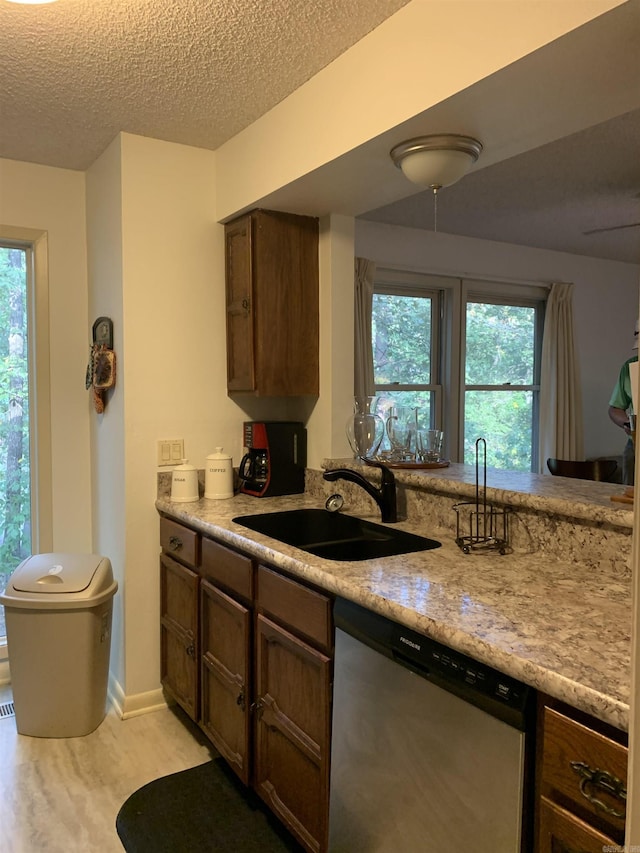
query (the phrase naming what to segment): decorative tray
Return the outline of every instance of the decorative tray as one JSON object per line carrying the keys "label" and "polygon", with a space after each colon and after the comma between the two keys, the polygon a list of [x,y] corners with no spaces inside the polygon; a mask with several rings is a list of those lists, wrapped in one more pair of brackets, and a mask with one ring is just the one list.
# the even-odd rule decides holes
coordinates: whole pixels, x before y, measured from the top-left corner
{"label": "decorative tray", "polygon": [[430,469],[436,469],[449,467],[450,461],[430,462],[391,461],[383,458],[374,458],[371,459],[365,458],[362,460],[367,464],[374,465],[379,462],[391,469],[425,470]]}

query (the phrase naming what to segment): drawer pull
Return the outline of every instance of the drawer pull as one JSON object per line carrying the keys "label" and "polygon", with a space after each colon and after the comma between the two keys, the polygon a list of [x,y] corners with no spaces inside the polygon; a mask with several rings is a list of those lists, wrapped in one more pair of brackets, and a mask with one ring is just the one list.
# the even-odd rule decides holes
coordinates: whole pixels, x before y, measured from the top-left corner
{"label": "drawer pull", "polygon": [[[576,774],[581,777],[580,786],[580,792],[595,808],[617,818],[624,818],[626,813],[626,802],[627,792],[624,782],[606,771],[591,768],[584,762],[573,761],[569,763]],[[590,791],[590,786],[596,791],[601,790],[613,797],[625,801],[621,810],[617,810],[606,804]]]}
{"label": "drawer pull", "polygon": [[192,658],[195,658],[195,646],[192,642],[189,646],[187,646],[185,650],[187,655]]}
{"label": "drawer pull", "polygon": [[183,545],[182,539],[176,536],[171,536],[169,539],[170,550],[177,551],[181,549]]}

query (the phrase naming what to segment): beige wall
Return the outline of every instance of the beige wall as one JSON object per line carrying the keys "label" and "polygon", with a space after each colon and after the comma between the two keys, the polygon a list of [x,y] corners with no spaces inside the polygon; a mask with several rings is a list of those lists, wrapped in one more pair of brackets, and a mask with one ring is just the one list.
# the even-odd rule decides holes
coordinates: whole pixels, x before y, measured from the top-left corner
{"label": "beige wall", "polygon": [[224,364],[224,289],[221,230],[214,220],[213,152],[122,134],[124,351],[126,362],[124,463],[125,467],[126,561],[127,592],[125,629],[126,651],[125,694],[135,696],[158,688],[159,664],[158,518],[154,508],[157,469],[156,442],[163,437],[184,437],[186,456],[199,467],[204,466],[204,456],[211,451],[215,433],[228,448],[236,431],[229,422],[231,405],[226,397],[225,374],[218,368]]}
{"label": "beige wall", "polygon": [[354,335],[354,221],[352,217],[330,216],[322,219],[320,223],[319,257],[320,265],[320,397],[308,421],[308,463],[310,467],[319,468],[323,458],[349,456],[351,452],[346,438],[345,425],[353,404]]}
{"label": "beige wall", "polygon": [[114,320],[118,365],[117,386],[102,417],[96,418],[93,434],[93,457],[95,473],[96,541],[117,553],[121,595],[114,633],[116,695],[126,715],[159,703],[159,649],[158,520],[154,505],[157,477],[156,441],[161,438],[184,437],[187,456],[201,468],[215,440],[229,447],[239,435],[234,408],[225,393],[224,295],[222,229],[213,219],[213,152],[121,134],[89,171],[89,231],[91,267],[91,303],[96,313],[108,313]]}
{"label": "beige wall", "polygon": [[123,340],[123,308],[121,152],[120,142],[117,138],[87,172],[88,327],[100,316],[110,316],[114,329],[114,349],[116,356],[116,387],[108,393],[105,412],[98,414],[92,404],[90,412],[92,481],[94,486],[91,497],[93,525],[93,550],[110,558],[119,587],[113,602],[111,669],[117,682],[122,683],[125,670],[124,611],[128,598],[126,571],[125,512],[125,485],[123,451],[125,444],[125,431],[123,414],[126,379]]}
{"label": "beige wall", "polygon": [[86,239],[85,218],[85,177],[83,173],[8,160],[0,160],[0,223],[13,227],[39,230],[47,233],[49,282],[51,425],[53,537],[53,551],[87,552],[91,550],[91,491],[89,449],[89,407],[84,382],[90,336],[87,319]]}

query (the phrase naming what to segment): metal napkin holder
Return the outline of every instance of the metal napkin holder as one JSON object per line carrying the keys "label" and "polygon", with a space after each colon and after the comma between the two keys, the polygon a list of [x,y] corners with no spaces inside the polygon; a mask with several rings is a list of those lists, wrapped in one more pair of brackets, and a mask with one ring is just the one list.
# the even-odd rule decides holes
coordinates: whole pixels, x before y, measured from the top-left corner
{"label": "metal napkin holder", "polygon": [[[496,551],[503,555],[509,551],[508,536],[508,517],[511,510],[507,507],[499,508],[487,502],[486,495],[486,442],[483,437],[476,440],[476,478],[475,501],[456,503],[453,508],[456,512],[456,543],[464,553]],[[479,464],[480,446],[483,452],[483,484],[481,493],[479,481]]]}

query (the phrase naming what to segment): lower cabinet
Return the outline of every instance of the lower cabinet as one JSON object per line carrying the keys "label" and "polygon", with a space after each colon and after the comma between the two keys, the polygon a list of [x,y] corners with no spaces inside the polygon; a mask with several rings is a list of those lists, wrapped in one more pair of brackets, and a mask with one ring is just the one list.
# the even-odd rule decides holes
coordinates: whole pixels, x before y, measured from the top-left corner
{"label": "lower cabinet", "polygon": [[[329,777],[333,637],[332,598],[203,536],[197,549],[187,557],[162,553],[160,559],[162,612],[161,617],[162,685],[196,722],[244,784],[251,786],[306,850],[323,853],[328,847]],[[162,525],[176,523],[161,518],[161,542],[169,542]]]}
{"label": "lower cabinet", "polygon": [[250,709],[252,614],[250,610],[205,580],[201,583],[201,727],[221,754],[245,784],[249,784]]}
{"label": "lower cabinet", "polygon": [[[161,674],[163,687],[197,723],[245,785],[251,786],[307,851],[325,853],[328,846],[329,789],[333,666],[333,629],[331,597],[200,534],[172,520],[161,517]],[[603,847],[621,848],[624,843],[627,759],[626,735],[540,694],[536,743],[536,853],[602,853]]]}
{"label": "lower cabinet", "polygon": [[330,732],[331,659],[261,614],[257,621],[257,648],[255,766],[254,784],[257,792],[303,845],[309,850],[327,850]]}
{"label": "lower cabinet", "polygon": [[164,688],[181,706],[192,719],[197,720],[199,716],[199,628],[198,601],[200,553],[200,537],[196,532],[170,519],[162,517],[160,521],[160,542],[162,550],[160,558],[160,584],[161,600],[160,623],[161,655],[161,681]]}
{"label": "lower cabinet", "polygon": [[627,755],[626,735],[552,700],[547,702],[541,698],[538,721],[538,755],[536,773],[538,795],[537,806],[537,853],[602,853],[603,848],[622,849],[625,831]]}

